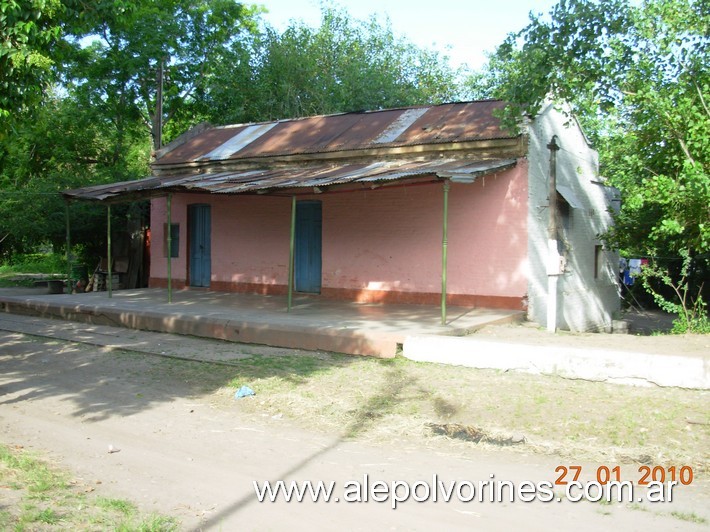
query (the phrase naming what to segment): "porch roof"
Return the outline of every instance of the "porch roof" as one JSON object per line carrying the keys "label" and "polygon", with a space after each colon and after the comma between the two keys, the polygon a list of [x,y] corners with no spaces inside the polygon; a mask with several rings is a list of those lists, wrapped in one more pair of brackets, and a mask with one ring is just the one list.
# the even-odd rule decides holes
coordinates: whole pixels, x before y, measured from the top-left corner
{"label": "porch roof", "polygon": [[377,183],[429,176],[439,179],[461,180],[470,182],[483,175],[500,172],[516,166],[517,160],[500,158],[475,161],[449,158],[440,158],[435,160],[415,161],[335,162],[324,162],[278,167],[248,168],[210,173],[153,177],[137,180],[86,187],[62,192],[65,198],[106,202],[155,197],[177,192],[224,194],[244,194],[285,193],[290,189],[321,189],[333,185],[358,184],[372,188]]}

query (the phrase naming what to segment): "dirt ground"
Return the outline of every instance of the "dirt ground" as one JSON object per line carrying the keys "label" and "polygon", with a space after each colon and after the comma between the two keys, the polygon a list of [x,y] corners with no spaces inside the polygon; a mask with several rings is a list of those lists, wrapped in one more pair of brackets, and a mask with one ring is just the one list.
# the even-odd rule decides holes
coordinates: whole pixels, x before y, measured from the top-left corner
{"label": "dirt ground", "polygon": [[[707,491],[708,483],[701,473],[692,484],[677,490],[673,504],[560,503],[418,502],[411,500],[392,511],[389,503],[363,502],[353,504],[257,502],[253,481],[284,480],[336,481],[341,488],[349,480],[411,481],[438,479],[476,482],[493,478],[535,482],[554,479],[560,465],[581,465],[584,480],[594,479],[598,467],[615,463],[480,446],[465,445],[442,436],[421,440],[403,432],[400,437],[381,442],[370,428],[384,419],[371,415],[380,405],[370,402],[347,426],[325,429],[308,426],[310,418],[292,419],[282,414],[293,397],[278,397],[279,404],[264,404],[257,398],[238,400],[225,396],[224,379],[215,379],[213,366],[147,355],[152,347],[143,339],[134,351],[107,351],[94,346],[6,331],[0,331],[0,442],[36,450],[74,473],[77,483],[94,488],[97,495],[127,498],[147,511],[156,511],[180,518],[182,530],[351,529],[429,530],[434,526],[455,529],[541,528],[551,526],[593,531],[602,528],[660,530],[706,530],[700,519],[710,519]],[[478,334],[509,340],[611,343],[616,349],[648,340],[642,350],[660,346],[659,337],[604,335],[550,335],[533,327],[488,328]],[[672,337],[659,349],[677,353],[707,353],[706,337]],[[345,398],[362,394],[377,383],[359,380],[355,364],[338,391]],[[216,343],[190,338],[173,338],[161,335],[159,349],[177,345],[194,350],[215,348]],[[623,479],[638,481],[638,467],[622,463]],[[596,384],[613,395],[615,387]],[[439,402],[434,405],[444,410],[448,403]],[[408,394],[412,389],[402,386],[401,394]],[[125,329],[110,334],[127,336]]]}

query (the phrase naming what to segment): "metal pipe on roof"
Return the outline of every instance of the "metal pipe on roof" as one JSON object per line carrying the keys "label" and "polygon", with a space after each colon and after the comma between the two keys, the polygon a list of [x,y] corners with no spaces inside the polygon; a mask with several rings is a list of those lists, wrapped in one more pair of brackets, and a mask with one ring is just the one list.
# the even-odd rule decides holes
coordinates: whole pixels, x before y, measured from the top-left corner
{"label": "metal pipe on roof", "polygon": [[290,236],[289,264],[288,267],[288,285],[287,308],[287,312],[290,312],[292,305],[292,299],[294,280],[294,261],[295,239],[296,209],[296,197],[294,194],[292,197],[291,213]]}

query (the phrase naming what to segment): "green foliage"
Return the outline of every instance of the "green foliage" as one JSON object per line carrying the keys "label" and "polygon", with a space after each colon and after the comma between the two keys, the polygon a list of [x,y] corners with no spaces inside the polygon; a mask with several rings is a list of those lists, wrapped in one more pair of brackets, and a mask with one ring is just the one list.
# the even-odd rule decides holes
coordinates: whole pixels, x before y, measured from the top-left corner
{"label": "green foliage", "polygon": [[[560,0],[547,19],[535,16],[524,30],[508,37],[491,58],[487,70],[468,81],[479,93],[497,96],[512,102],[505,119],[514,123],[522,112],[534,115],[546,100],[569,102],[599,150],[602,175],[622,192],[623,203],[612,230],[604,236],[608,244],[631,256],[699,257],[710,252],[710,20],[708,3],[689,0],[646,0],[638,4],[623,0]],[[669,278],[659,277],[667,286],[679,287],[678,283],[685,282],[702,297],[695,279],[669,271]],[[673,304],[686,307],[676,296]]]}
{"label": "green foliage", "polygon": [[[10,250],[22,252],[32,251],[38,244],[51,243],[57,250],[64,246],[66,235],[65,203],[60,194],[62,190],[96,184],[140,178],[148,174],[149,139],[138,127],[126,128],[122,134],[94,108],[84,106],[70,97],[59,98],[55,96],[21,117],[13,127],[13,133],[0,147],[0,254]],[[83,203],[72,204],[70,212],[73,237],[74,242],[91,242],[102,239],[105,229],[105,208]]]}
{"label": "green foliage", "polygon": [[0,120],[5,119],[11,114],[26,108],[41,99],[43,91],[52,78],[54,61],[51,56],[52,45],[58,40],[61,31],[58,18],[62,8],[61,0],[1,0],[0,5]]}
{"label": "green foliage", "polygon": [[344,11],[324,6],[320,28],[314,29],[296,21],[281,34],[269,28],[251,43],[252,53],[243,47],[233,48],[230,60],[223,62],[205,93],[203,114],[222,123],[265,120],[438,103],[455,99],[458,93],[458,73],[451,70],[438,53],[421,49],[394,35],[389,23],[381,25],[374,17],[367,21],[354,20]]}
{"label": "green foliage", "polygon": [[[195,102],[205,90],[205,86],[241,36],[255,31],[254,17],[258,9],[228,0],[168,0],[144,1],[104,0],[91,6],[83,5],[70,13],[67,33],[70,37],[63,49],[64,81],[69,90],[83,104],[93,109],[112,122],[120,137],[125,129],[138,126],[151,133],[156,149],[158,122],[156,114],[157,77],[161,63],[164,69],[163,84],[164,113],[161,120],[166,124],[175,117],[188,117]],[[125,143],[119,143],[118,148],[122,150]]]}
{"label": "green foliage", "polygon": [[31,253],[29,254],[16,254],[3,261],[0,265],[0,273],[65,273],[67,269],[66,255],[54,253]]}
{"label": "green foliage", "polygon": [[[656,260],[650,263],[642,269],[641,276],[644,287],[653,297],[657,305],[663,310],[679,317],[674,321],[672,332],[678,334],[689,333],[710,334],[710,319],[708,315],[707,306],[702,295],[704,282],[694,283],[689,282],[696,262],[686,250],[681,250],[682,264],[680,270],[677,275],[671,274],[670,267],[661,265]],[[671,288],[674,297],[670,298],[663,294],[654,281],[659,281],[662,287]],[[698,286],[697,293],[693,294],[694,286]]]}

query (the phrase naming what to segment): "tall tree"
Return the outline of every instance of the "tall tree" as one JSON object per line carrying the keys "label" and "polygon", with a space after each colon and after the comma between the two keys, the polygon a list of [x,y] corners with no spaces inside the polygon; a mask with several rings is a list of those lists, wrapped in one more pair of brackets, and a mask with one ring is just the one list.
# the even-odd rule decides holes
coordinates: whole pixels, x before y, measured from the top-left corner
{"label": "tall tree", "polygon": [[[71,40],[65,59],[65,83],[73,94],[111,119],[120,134],[129,122],[141,121],[151,134],[154,148],[158,147],[159,127],[182,113],[193,104],[197,95],[225,56],[229,55],[231,46],[244,35],[257,30],[253,19],[258,9],[230,0],[163,0],[126,2],[122,0],[103,0],[96,2],[87,2],[74,12],[69,24]],[[156,117],[158,77],[163,79],[164,116]],[[122,146],[119,134],[118,153]]]}
{"label": "tall tree", "polygon": [[458,74],[449,67],[445,58],[433,51],[419,48],[394,34],[388,22],[382,24],[375,18],[363,21],[353,19],[343,10],[325,6],[319,28],[312,28],[300,22],[293,22],[282,34],[269,27],[253,44],[253,53],[245,54],[243,49],[233,50],[233,61],[224,63],[213,79],[206,100],[207,108],[218,112],[222,121],[254,121],[421,104],[430,104],[455,99],[459,92]]}
{"label": "tall tree", "polygon": [[44,90],[52,77],[53,60],[50,52],[62,33],[59,18],[63,8],[61,0],[1,0],[0,5],[0,119],[5,118],[12,113],[17,113],[41,99]]}
{"label": "tall tree", "polygon": [[[535,114],[546,99],[570,102],[599,147],[602,171],[611,184],[621,188],[624,201],[614,229],[605,236],[609,243],[632,255],[657,257],[684,256],[695,261],[695,272],[707,271],[710,240],[710,3],[690,0],[646,0],[638,4],[622,0],[560,0],[547,18],[533,17],[529,25],[517,34],[510,35],[491,58],[487,72],[474,80],[476,88],[513,102],[507,118],[513,119],[521,113]],[[675,284],[670,274],[664,278]]]}

